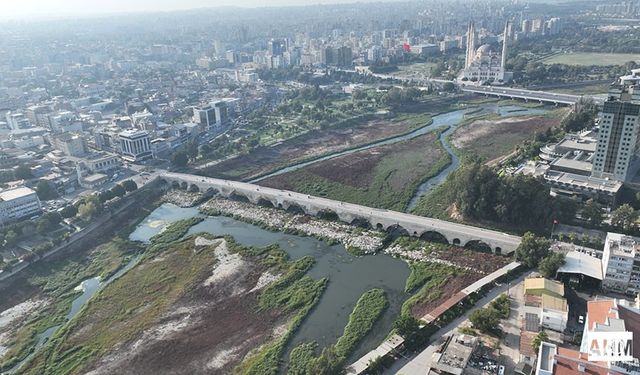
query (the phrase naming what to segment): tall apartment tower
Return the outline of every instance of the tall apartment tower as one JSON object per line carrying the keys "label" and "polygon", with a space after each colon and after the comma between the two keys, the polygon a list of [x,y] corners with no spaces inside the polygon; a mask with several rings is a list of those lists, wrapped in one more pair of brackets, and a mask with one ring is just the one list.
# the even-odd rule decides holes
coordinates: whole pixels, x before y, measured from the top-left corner
{"label": "tall apartment tower", "polygon": [[640,126],[640,69],[636,69],[629,75],[620,77],[616,83],[610,87],[608,98],[604,103],[603,109],[599,114],[600,127],[595,155],[593,159],[592,176],[600,178],[608,178],[620,181],[627,181],[632,179],[640,166],[639,150],[640,138],[639,134]]}

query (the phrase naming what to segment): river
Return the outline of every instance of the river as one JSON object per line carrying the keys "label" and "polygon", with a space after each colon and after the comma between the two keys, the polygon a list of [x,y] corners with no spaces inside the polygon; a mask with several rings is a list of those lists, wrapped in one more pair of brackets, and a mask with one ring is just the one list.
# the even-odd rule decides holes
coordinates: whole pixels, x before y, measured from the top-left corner
{"label": "river", "polygon": [[[215,235],[230,235],[239,243],[246,246],[266,246],[277,243],[293,260],[306,256],[313,256],[317,261],[307,274],[316,279],[327,277],[330,281],[317,305],[310,313],[292,339],[287,350],[287,360],[289,351],[299,343],[315,341],[321,348],[334,343],[341,334],[358,299],[365,292],[373,288],[381,288],[385,290],[390,303],[383,315],[371,331],[360,344],[350,359],[355,359],[374,348],[382,342],[392,327],[393,322],[398,315],[402,304],[409,295],[404,292],[404,286],[410,272],[409,267],[405,262],[383,254],[373,256],[357,257],[350,255],[341,244],[331,246],[324,242],[311,237],[304,237],[268,231],[254,225],[226,217],[209,217],[189,230],[189,234],[205,232]],[[180,208],[171,204],[164,204],[151,214],[131,235],[131,239],[146,241],[172,221],[199,214],[195,208]]]}
{"label": "river", "polygon": [[409,133],[362,146],[334,153],[309,161],[297,163],[277,170],[271,173],[250,181],[254,183],[276,176],[303,168],[313,164],[376,147],[392,144],[409,140],[442,128],[448,126],[447,130],[440,135],[439,140],[442,146],[451,158],[451,163],[437,175],[421,184],[407,206],[407,213],[412,211],[421,197],[443,182],[449,174],[459,167],[459,159],[448,143],[447,138],[467,116],[474,117],[487,114],[494,113],[502,117],[507,117],[529,115],[539,115],[547,112],[548,108],[527,108],[519,106],[500,106],[494,103],[490,103],[448,112],[433,116],[430,123]]}

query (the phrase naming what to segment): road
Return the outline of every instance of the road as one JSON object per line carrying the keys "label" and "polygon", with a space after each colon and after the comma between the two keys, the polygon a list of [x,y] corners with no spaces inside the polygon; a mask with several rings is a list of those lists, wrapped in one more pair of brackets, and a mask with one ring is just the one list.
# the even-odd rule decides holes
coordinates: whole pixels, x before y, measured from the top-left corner
{"label": "road", "polygon": [[[494,288],[484,297],[477,302],[474,307],[466,312],[461,316],[434,333],[431,337],[432,344],[421,352],[405,358],[401,358],[395,362],[391,368],[387,369],[384,373],[386,375],[396,374],[403,375],[426,375],[428,369],[431,363],[432,356],[439,343],[440,339],[453,333],[460,325],[466,321],[473,310],[481,307],[485,307],[493,300],[501,294],[509,291],[511,286],[519,284],[527,277],[529,276],[530,272],[525,273],[525,274],[510,282]],[[516,292],[511,289],[512,296]]]}
{"label": "road", "polygon": [[509,253],[515,251],[521,241],[520,237],[496,231],[394,211],[380,209],[308,195],[291,191],[270,188],[248,183],[219,179],[187,174],[158,171],[157,175],[169,180],[178,180],[208,188],[212,187],[224,193],[230,194],[234,192],[253,199],[257,202],[259,197],[273,202],[274,206],[286,202],[294,202],[307,209],[315,212],[307,212],[314,215],[321,210],[330,210],[342,217],[350,216],[352,221],[355,217],[366,218],[370,221],[373,227],[378,227],[377,222],[385,229],[395,225],[399,226],[405,229],[411,234],[418,236],[427,231],[436,231],[447,237],[450,243],[457,245],[464,245],[472,240],[480,240],[490,245],[493,250]]}
{"label": "road", "polygon": [[547,102],[551,103],[572,105],[582,98],[593,98],[596,103],[600,103],[602,98],[587,96],[583,96],[550,92],[522,89],[503,87],[486,86],[462,85],[460,90],[467,92],[503,97]]}

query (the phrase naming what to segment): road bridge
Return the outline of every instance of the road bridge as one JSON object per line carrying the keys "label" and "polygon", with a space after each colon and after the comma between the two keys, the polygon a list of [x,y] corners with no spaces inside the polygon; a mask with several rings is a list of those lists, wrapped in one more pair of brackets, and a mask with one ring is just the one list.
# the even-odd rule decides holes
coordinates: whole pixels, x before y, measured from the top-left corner
{"label": "road bridge", "polygon": [[460,89],[464,92],[472,93],[505,98],[510,99],[516,99],[536,101],[560,105],[573,105],[582,98],[591,98],[598,104],[602,104],[602,99],[597,97],[575,95],[531,90],[504,87],[490,86],[460,85]]}
{"label": "road bridge", "polygon": [[491,248],[492,252],[505,254],[512,253],[517,248],[521,241],[520,237],[499,232],[405,213],[375,208],[313,196],[296,192],[265,187],[253,184],[212,178],[187,174],[167,172],[158,172],[155,177],[173,185],[178,184],[184,187],[197,186],[201,192],[213,191],[225,197],[243,197],[255,204],[268,202],[276,208],[301,210],[305,213],[314,216],[324,213],[334,213],[341,221],[349,223],[357,223],[368,222],[371,227],[379,230],[396,231],[412,236],[432,239],[436,238],[445,240],[450,244],[461,246],[476,244],[483,244]]}

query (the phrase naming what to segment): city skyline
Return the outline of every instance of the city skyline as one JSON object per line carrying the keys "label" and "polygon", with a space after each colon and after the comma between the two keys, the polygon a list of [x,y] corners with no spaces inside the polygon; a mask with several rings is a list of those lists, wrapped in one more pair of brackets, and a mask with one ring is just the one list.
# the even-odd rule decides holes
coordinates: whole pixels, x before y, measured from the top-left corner
{"label": "city skyline", "polygon": [[[381,2],[379,1],[341,0],[277,0],[266,2],[259,0],[186,0],[178,3],[170,0],[136,0],[132,1],[120,0],[114,0],[109,2],[90,0],[86,1],[78,0],[58,0],[54,1],[34,0],[26,0],[19,2],[11,2],[0,4],[0,19],[16,19],[49,18],[72,16],[91,16],[126,13],[164,12],[181,11],[205,8],[230,7],[247,8],[277,7],[284,6],[298,6]],[[387,0],[383,2],[400,2],[404,0]]]}

